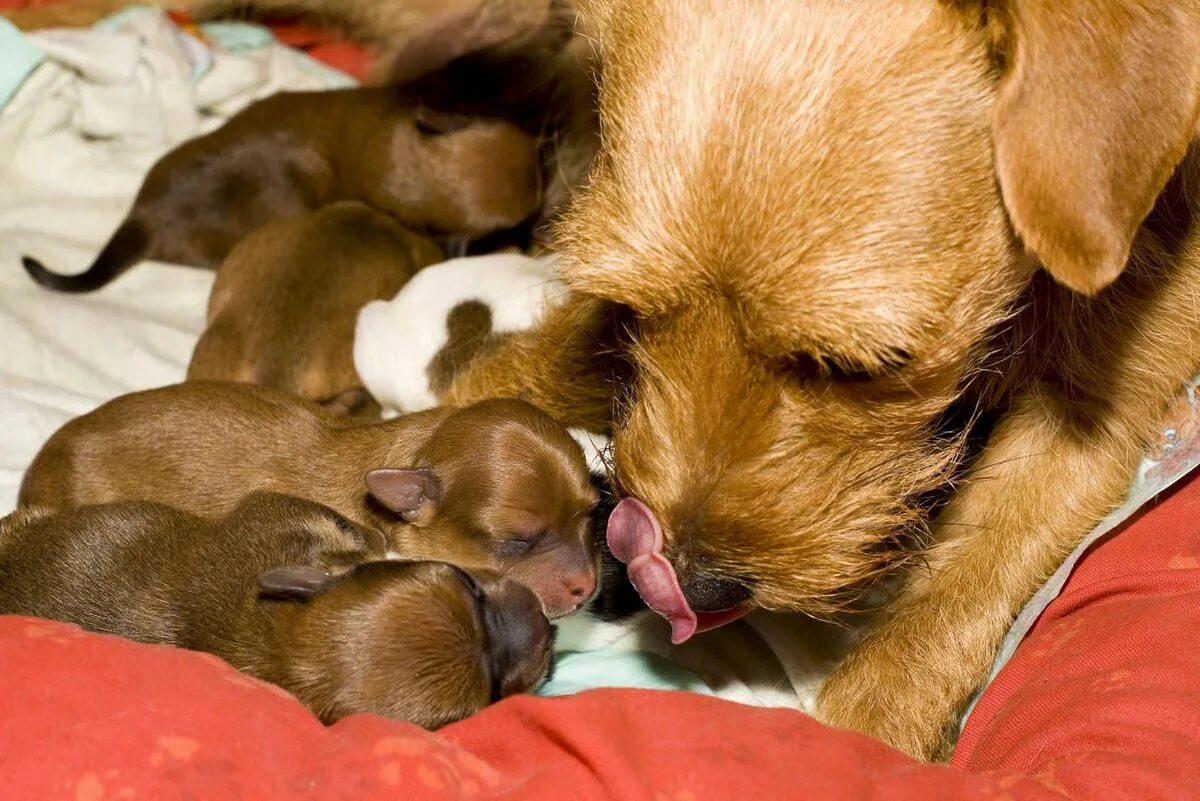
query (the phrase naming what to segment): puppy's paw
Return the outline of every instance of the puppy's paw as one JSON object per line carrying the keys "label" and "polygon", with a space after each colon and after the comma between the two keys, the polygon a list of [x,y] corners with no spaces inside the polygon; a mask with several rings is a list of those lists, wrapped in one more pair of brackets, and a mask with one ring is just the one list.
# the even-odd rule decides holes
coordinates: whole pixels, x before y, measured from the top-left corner
{"label": "puppy's paw", "polygon": [[897,640],[872,635],[858,646],[825,681],[818,698],[815,716],[831,726],[855,730],[885,742],[923,761],[932,761],[948,751],[948,734],[959,705],[957,695],[946,690],[947,682],[939,674],[939,667],[923,659],[918,663],[911,658],[916,651],[895,645]]}

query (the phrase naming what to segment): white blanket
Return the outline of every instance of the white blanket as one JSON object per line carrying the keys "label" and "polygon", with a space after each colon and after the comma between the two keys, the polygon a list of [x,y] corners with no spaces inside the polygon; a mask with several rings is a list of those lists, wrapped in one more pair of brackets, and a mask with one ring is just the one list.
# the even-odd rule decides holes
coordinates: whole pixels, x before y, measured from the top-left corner
{"label": "white blanket", "polygon": [[[0,115],[0,515],[14,509],[21,475],[43,442],[65,421],[123,393],[181,381],[202,325],[212,272],[147,262],[95,294],[78,296],[48,292],[32,283],[20,265],[21,254],[35,255],[55,270],[79,271],[91,260],[127,211],[146,171],[166,150],[215,127],[252,100],[280,91],[349,86],[351,79],[279,44],[236,51],[203,47],[158,12],[141,10],[120,15],[100,30],[52,30],[27,37],[46,56]],[[0,47],[0,63],[14,52]]]}

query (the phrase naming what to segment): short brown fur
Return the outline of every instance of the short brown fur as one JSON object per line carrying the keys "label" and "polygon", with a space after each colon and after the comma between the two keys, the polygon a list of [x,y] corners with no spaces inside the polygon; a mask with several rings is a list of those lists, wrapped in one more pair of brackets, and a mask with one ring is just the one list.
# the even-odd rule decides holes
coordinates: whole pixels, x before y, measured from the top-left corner
{"label": "short brown fur", "polygon": [[[560,425],[525,401],[497,399],[459,409],[444,407],[372,424],[355,424],[306,401],[272,390],[245,384],[197,381],[120,397],[66,424],[44,446],[25,475],[19,504],[59,509],[128,500],[163,502],[190,513],[208,516],[227,514],[250,490],[272,490],[320,502],[352,520],[379,528],[387,536],[390,549],[404,558],[448,561],[467,568],[495,568],[535,589],[552,618],[572,612],[592,596],[596,583],[597,558],[588,515],[598,500],[580,448]],[[408,520],[380,503],[383,498],[368,492],[363,476],[382,468],[429,472],[440,493]]]}
{"label": "short brown fur", "polygon": [[[358,527],[318,504],[272,493],[256,493],[218,520],[205,520],[161,504],[128,502],[53,512],[44,509],[24,510],[0,521],[0,614],[23,614],[72,622],[88,630],[214,653],[237,668],[292,692],[326,723],[360,711],[381,714],[433,728],[462,718],[492,702],[494,687],[504,694],[530,690],[545,673],[550,660],[550,629],[530,591],[492,571],[477,571],[468,579],[444,563],[383,561],[385,546],[379,533]],[[298,569],[327,575],[326,584],[288,598],[260,590],[259,577]],[[488,617],[505,619],[506,625],[494,626]],[[510,644],[496,635],[509,631]]]}
{"label": "short brown fur", "polygon": [[242,238],[263,224],[341,200],[360,201],[419,232],[443,235],[477,236],[515,226],[540,207],[540,165],[536,140],[505,120],[451,116],[423,109],[402,88],[388,86],[314,92],[283,92],[252,104],[210,134],[186,142],[163,157],[149,171],[129,213],[90,268],[76,276],[54,274],[34,259],[25,259],[26,268],[37,282],[57,290],[80,292],[100,288],[141,259],[153,259],[200,267],[216,267]]}
{"label": "short brown fur", "polygon": [[235,247],[219,268],[208,305],[208,326],[195,347],[187,374],[188,379],[241,381],[274,387],[326,405],[330,410],[368,414],[365,408],[345,408],[347,397],[369,398],[353,365],[353,342],[357,314],[368,301],[393,297],[418,269],[444,259],[444,252],[429,238],[408,232],[394,220],[357,202],[347,202],[270,223],[255,231]]}

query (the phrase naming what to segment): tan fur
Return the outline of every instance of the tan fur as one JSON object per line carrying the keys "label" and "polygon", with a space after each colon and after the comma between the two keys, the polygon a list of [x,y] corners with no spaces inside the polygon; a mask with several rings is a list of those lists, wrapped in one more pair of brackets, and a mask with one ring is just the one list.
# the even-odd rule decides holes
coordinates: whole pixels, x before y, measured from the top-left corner
{"label": "tan fur", "polygon": [[[549,627],[530,591],[491,571],[477,571],[469,578],[445,564],[385,561],[380,533],[358,527],[319,504],[281,495],[257,492],[217,521],[205,520],[161,504],[128,502],[56,512],[19,512],[0,521],[0,614],[21,614],[64,620],[94,631],[214,653],[243,671],[291,691],[326,723],[360,711],[382,714],[433,728],[464,717],[494,701],[493,695],[527,691],[545,674],[549,659]],[[257,579],[276,569],[308,568],[328,577],[328,585],[291,599],[262,594]]]}
{"label": "tan fur", "polygon": [[[759,606],[828,615],[858,595],[871,578],[907,561],[896,549],[915,540],[930,546],[878,626],[827,681],[818,706],[822,719],[878,736],[919,757],[934,756],[952,719],[981,680],[1011,617],[1075,543],[1119,501],[1167,399],[1200,367],[1200,324],[1191,298],[1200,275],[1196,152],[1183,153],[1194,132],[1200,92],[1200,14],[1194,2],[948,2],[848,3],[697,0],[587,3],[600,54],[602,142],[592,180],[563,222],[563,270],[576,295],[538,331],[510,338],[466,370],[447,396],[458,402],[521,390],[563,420],[594,425],[607,406],[613,419],[616,480],[653,509],[685,594],[697,574],[742,582]],[[630,339],[617,354],[596,338],[596,309],[631,309]],[[960,419],[1000,417],[980,455],[969,463]],[[930,493],[952,496],[938,518],[927,519]],[[624,387],[606,383],[622,358],[631,364]],[[1025,246],[1037,249],[1048,270],[1036,273]]]}
{"label": "tan fur", "polygon": [[[597,557],[588,516],[597,499],[581,450],[562,427],[530,405],[519,400],[494,400],[459,409],[443,407],[374,424],[355,424],[282,392],[245,384],[196,381],[121,397],[65,425],[46,443],[25,475],[19,504],[60,509],[126,500],[152,500],[205,516],[226,514],[251,490],[271,490],[319,501],[353,520],[382,529],[392,550],[406,558],[448,561],[461,566],[497,569],[535,589],[551,617],[575,611],[595,589]],[[441,498],[431,504],[434,514],[407,521],[381,506],[368,492],[363,476],[376,468],[428,469],[441,487]]]}
{"label": "tan fur", "polygon": [[433,241],[405,230],[398,223],[358,202],[333,204],[313,213],[288,217],[259,228],[235,246],[218,271],[208,305],[208,327],[196,344],[187,374],[189,379],[243,381],[271,386],[333,407],[356,391],[367,397],[353,364],[353,341],[357,313],[368,301],[393,297],[419,268],[443,260],[445,254]]}

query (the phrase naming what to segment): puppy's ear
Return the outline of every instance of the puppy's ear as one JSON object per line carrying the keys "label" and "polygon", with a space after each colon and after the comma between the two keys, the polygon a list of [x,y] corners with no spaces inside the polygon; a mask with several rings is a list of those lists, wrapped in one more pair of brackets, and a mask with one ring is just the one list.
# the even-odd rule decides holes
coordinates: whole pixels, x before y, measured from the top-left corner
{"label": "puppy's ear", "polygon": [[1082,294],[1094,294],[1109,284],[1123,271],[1134,237],[1187,148],[1196,124],[1200,94],[1200,13],[1191,2],[1160,0],[989,0],[990,26],[1004,63],[994,121],[997,169],[1004,200],[1016,230],[1057,281]]}
{"label": "puppy's ear", "polygon": [[311,565],[298,565],[276,568],[259,574],[258,581],[262,596],[283,600],[306,600],[317,594],[326,590],[337,581],[337,577],[327,569]]}
{"label": "puppy's ear", "polygon": [[379,468],[366,473],[365,481],[369,494],[383,506],[401,516],[406,522],[419,526],[427,525],[435,516],[442,497],[442,488],[440,480],[434,472],[426,468],[401,469],[397,468]]}

